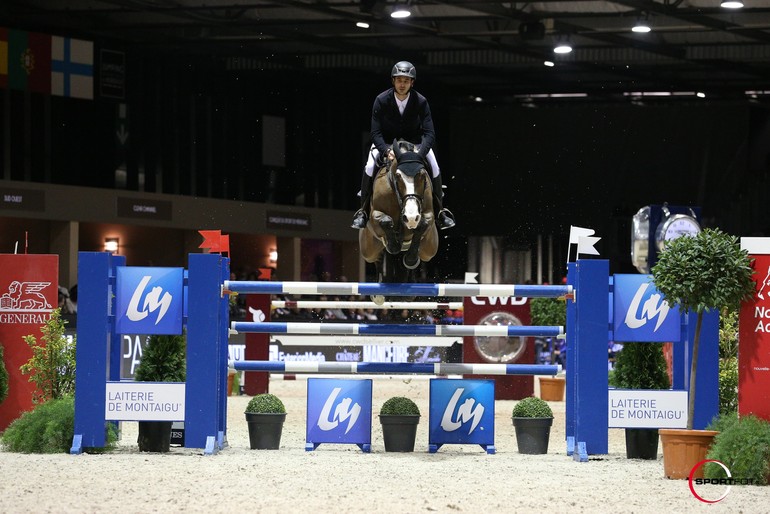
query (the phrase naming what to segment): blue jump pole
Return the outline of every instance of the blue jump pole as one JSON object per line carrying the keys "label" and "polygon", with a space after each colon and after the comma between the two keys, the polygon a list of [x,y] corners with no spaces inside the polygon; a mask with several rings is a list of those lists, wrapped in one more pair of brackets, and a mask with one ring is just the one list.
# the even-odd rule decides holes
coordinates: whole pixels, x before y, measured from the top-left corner
{"label": "blue jump pole", "polygon": [[521,337],[559,337],[564,336],[564,328],[559,326],[475,325],[425,325],[403,324],[359,324],[337,323],[263,322],[231,322],[231,328],[234,332],[304,334],[330,334],[353,335],[363,334],[378,335],[454,336]]}
{"label": "blue jump pole", "polygon": [[568,285],[553,286],[537,285],[473,284],[451,284],[383,283],[321,282],[277,282],[255,281],[233,281],[225,280],[223,286],[224,291],[239,293],[266,294],[333,295],[371,295],[394,296],[439,296],[462,297],[478,296],[485,297],[496,296],[543,297],[561,297],[572,293],[572,286]]}
{"label": "blue jump pole", "polygon": [[439,363],[388,363],[366,362],[329,362],[307,361],[235,361],[235,370],[283,373],[373,374],[424,374],[447,375],[556,375],[560,369],[559,365],[504,364]]}

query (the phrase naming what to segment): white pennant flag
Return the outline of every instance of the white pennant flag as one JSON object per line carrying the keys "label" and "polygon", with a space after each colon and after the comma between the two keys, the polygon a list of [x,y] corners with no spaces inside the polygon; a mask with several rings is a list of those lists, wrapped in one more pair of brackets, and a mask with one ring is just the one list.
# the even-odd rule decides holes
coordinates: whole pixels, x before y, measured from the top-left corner
{"label": "white pennant flag", "polygon": [[577,246],[576,259],[579,258],[579,254],[600,255],[594,246],[601,238],[594,236],[595,230],[588,228],[574,226],[570,226],[569,243],[567,257],[568,264],[570,261],[571,245],[576,244]]}
{"label": "white pennant flag", "polygon": [[578,243],[577,255],[584,254],[596,255],[600,255],[594,246],[601,238],[600,237],[584,236],[579,236],[577,245]]}

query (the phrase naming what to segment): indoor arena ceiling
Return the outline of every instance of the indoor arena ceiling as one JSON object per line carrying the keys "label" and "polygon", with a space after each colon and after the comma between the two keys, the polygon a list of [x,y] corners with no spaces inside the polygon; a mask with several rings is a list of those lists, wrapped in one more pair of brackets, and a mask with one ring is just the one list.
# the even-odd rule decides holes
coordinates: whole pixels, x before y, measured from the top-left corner
{"label": "indoor arena ceiling", "polygon": [[[180,52],[216,56],[231,69],[282,69],[320,73],[384,73],[397,59],[411,59],[431,85],[474,96],[564,95],[584,93],[620,97],[674,93],[685,96],[701,92],[711,98],[735,98],[770,92],[770,0],[744,0],[744,8],[728,9],[720,6],[720,0],[654,0],[500,2],[473,0],[411,0],[407,4],[413,15],[404,19],[392,19],[393,0],[5,0],[0,3],[0,22],[9,27],[81,37],[159,52]],[[575,49],[569,54],[554,55],[555,43],[568,43]],[[639,20],[648,22],[652,30],[646,34],[630,30]]]}

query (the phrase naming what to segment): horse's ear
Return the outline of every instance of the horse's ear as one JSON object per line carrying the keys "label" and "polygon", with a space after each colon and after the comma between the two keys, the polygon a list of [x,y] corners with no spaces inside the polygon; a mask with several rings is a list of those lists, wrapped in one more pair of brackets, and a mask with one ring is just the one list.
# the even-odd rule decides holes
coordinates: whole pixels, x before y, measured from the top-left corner
{"label": "horse's ear", "polygon": [[392,147],[396,160],[400,160],[402,153],[400,146],[397,139],[394,139]]}

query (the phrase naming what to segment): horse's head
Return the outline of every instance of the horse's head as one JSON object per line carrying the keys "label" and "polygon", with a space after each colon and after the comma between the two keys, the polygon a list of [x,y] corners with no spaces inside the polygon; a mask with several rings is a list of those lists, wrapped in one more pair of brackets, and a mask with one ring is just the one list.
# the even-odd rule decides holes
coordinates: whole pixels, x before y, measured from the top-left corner
{"label": "horse's head", "polygon": [[424,159],[416,152],[413,144],[404,142],[394,141],[393,150],[395,157],[390,169],[391,180],[398,195],[401,208],[401,222],[410,230],[416,229],[422,218],[422,210],[423,198],[428,186],[429,180]]}

